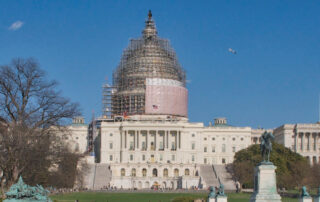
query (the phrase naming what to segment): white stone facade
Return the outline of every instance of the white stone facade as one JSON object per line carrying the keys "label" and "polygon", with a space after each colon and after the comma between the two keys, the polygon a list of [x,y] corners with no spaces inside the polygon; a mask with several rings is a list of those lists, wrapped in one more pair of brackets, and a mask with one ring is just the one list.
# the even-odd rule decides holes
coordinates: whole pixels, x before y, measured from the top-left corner
{"label": "white stone facade", "polygon": [[310,164],[320,163],[320,123],[310,124],[305,124],[299,123],[297,124],[285,124],[275,129],[274,132],[276,142],[282,144],[286,147],[291,149],[292,151],[296,152],[305,157],[309,160]]}
{"label": "white stone facade", "polygon": [[[102,119],[97,121],[97,137],[100,139],[96,145],[96,162],[99,163],[109,165],[112,177],[108,185],[124,189],[135,188],[141,189],[150,188],[154,185],[158,185],[162,188],[188,188],[197,187],[201,184],[200,175],[200,166],[205,164],[214,165],[233,163],[235,152],[248,147],[253,144],[259,144],[261,135],[266,129],[253,129],[249,127],[236,127],[228,125],[224,119],[215,120],[215,125],[206,126],[202,123],[191,123],[185,118],[170,120],[163,119],[163,117],[141,116],[135,119],[129,119],[117,122],[118,121],[107,119]],[[286,124],[273,130],[268,128],[267,132],[274,132],[275,137],[275,141],[308,158],[311,163],[319,162],[320,152],[320,143],[319,139],[320,133],[320,124]],[[74,150],[83,153],[88,149],[88,126],[82,123],[73,123],[70,127],[72,136],[68,141]]]}
{"label": "white stone facade", "polygon": [[207,164],[225,164],[232,163],[235,152],[248,147],[251,143],[251,127],[235,127],[227,125],[226,121],[207,127],[202,123],[191,123],[185,118],[173,120],[150,119],[148,116],[148,119],[130,120],[119,122],[113,120],[101,119],[97,125],[100,140],[98,146],[97,161],[102,164],[109,164],[112,175],[112,179],[109,185],[124,189],[133,188],[150,188],[154,185],[160,185],[161,188],[187,188],[198,187],[201,182],[199,174],[200,170],[200,165]]}

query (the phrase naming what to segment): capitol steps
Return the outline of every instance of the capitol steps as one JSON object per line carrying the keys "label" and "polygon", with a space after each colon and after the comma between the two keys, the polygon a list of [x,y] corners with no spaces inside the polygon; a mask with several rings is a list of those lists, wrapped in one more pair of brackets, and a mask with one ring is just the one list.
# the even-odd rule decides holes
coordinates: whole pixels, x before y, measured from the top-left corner
{"label": "capitol steps", "polygon": [[213,165],[213,167],[217,175],[220,180],[220,181],[224,186],[225,190],[236,190],[236,186],[234,181],[233,180],[231,175],[227,170],[225,165]]}
{"label": "capitol steps", "polygon": [[111,180],[112,175],[108,164],[102,164],[98,163],[100,164],[95,164],[94,176],[92,189],[95,190],[99,190],[108,186],[108,185]]}
{"label": "capitol steps", "polygon": [[84,177],[83,175],[83,180],[82,187],[89,189],[93,189],[94,178],[95,172],[95,164],[87,164],[86,167],[87,167],[85,173]]}
{"label": "capitol steps", "polygon": [[217,177],[215,173],[212,165],[201,165],[200,168],[200,175],[204,183],[204,187],[208,187],[207,188],[211,186],[217,187],[219,186],[219,182]]}

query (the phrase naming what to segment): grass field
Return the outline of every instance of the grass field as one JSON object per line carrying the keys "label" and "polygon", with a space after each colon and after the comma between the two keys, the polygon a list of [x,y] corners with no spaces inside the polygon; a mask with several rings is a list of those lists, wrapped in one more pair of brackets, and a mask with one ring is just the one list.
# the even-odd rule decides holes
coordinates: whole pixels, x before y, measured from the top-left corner
{"label": "grass field", "polygon": [[[194,198],[203,198],[208,195],[204,193],[121,193],[87,192],[82,192],[80,193],[73,193],[61,195],[55,195],[51,196],[51,199],[60,202],[73,202],[77,199],[80,202],[171,202],[174,198],[186,196]],[[248,202],[251,194],[240,193],[242,194],[230,193],[228,196],[228,202]],[[298,199],[287,198],[283,198],[281,202],[298,202]]]}

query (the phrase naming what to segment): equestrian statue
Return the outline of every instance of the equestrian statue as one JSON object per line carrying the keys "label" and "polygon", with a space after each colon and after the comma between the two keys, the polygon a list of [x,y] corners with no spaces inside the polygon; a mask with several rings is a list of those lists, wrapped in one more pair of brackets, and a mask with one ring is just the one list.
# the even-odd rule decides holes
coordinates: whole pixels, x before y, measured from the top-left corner
{"label": "equestrian statue", "polygon": [[260,149],[263,161],[261,162],[264,164],[270,164],[270,153],[272,150],[272,142],[271,142],[274,138],[273,134],[269,132],[265,131],[261,136],[260,138],[261,140]]}

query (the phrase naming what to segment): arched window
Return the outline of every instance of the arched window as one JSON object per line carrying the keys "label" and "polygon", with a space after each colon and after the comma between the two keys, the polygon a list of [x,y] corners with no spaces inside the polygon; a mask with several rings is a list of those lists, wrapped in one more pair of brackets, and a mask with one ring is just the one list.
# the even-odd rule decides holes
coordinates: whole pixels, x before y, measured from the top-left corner
{"label": "arched window", "polygon": [[163,171],[163,177],[168,177],[168,169],[166,167]]}
{"label": "arched window", "polygon": [[189,176],[190,174],[190,170],[189,169],[185,169],[185,176]]}
{"label": "arched window", "polygon": [[143,168],[142,171],[142,176],[145,177],[146,177],[147,173],[147,169]]}
{"label": "arched window", "polygon": [[153,177],[157,177],[157,169],[155,167],[152,172]]}
{"label": "arched window", "polygon": [[145,183],[145,188],[150,188],[150,185],[148,181],[146,182]]}
{"label": "arched window", "polygon": [[135,177],[136,175],[136,169],[134,167],[131,171],[131,176]]}
{"label": "arched window", "polygon": [[164,181],[162,184],[162,188],[166,188],[167,187],[167,183]]}
{"label": "arched window", "polygon": [[177,169],[174,169],[174,175],[175,177],[179,177],[179,169],[175,168]]}
{"label": "arched window", "polygon": [[123,167],[121,170],[121,176],[125,176],[125,169]]}

